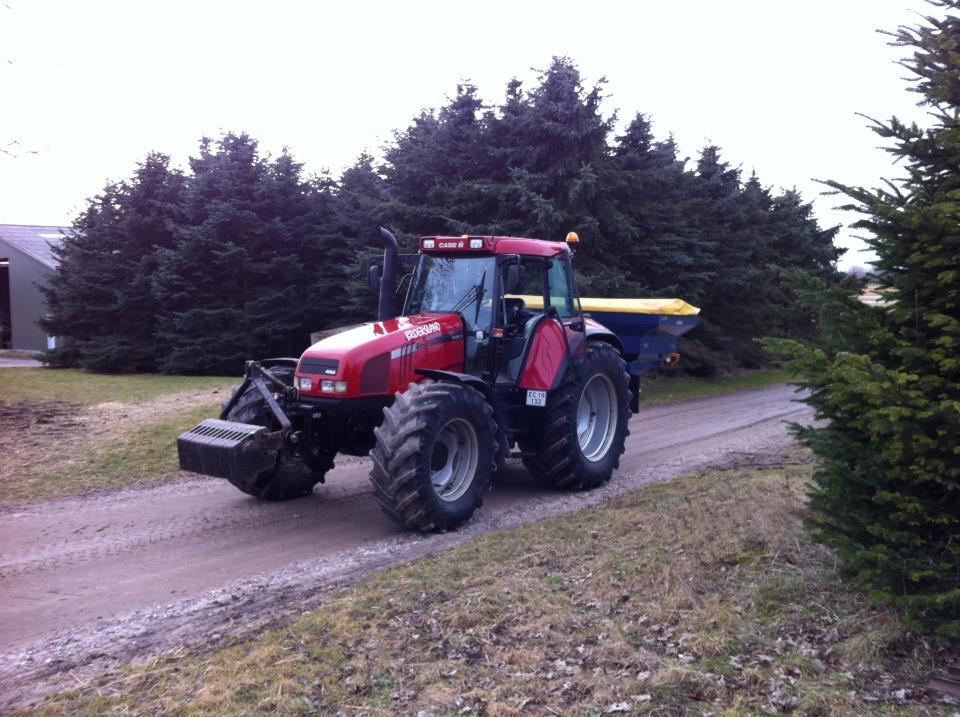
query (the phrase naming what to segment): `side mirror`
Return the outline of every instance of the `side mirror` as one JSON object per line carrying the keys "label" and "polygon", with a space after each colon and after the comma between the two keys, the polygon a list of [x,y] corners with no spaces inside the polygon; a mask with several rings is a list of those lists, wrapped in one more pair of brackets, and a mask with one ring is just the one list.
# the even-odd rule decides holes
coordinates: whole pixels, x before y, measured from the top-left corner
{"label": "side mirror", "polygon": [[367,274],[368,284],[371,290],[375,291],[379,291],[382,277],[381,268],[378,264],[369,266]]}
{"label": "side mirror", "polygon": [[514,293],[521,287],[524,276],[524,270],[519,264],[510,264],[507,269],[504,281],[504,294],[510,294]]}

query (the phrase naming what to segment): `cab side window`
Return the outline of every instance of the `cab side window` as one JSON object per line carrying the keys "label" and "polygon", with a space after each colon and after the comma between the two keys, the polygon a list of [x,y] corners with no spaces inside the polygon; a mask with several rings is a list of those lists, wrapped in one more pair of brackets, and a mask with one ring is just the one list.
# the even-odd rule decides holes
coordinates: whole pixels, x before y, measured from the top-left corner
{"label": "cab side window", "polygon": [[[539,257],[529,257],[525,256],[520,258],[519,264],[522,268],[522,274],[521,285],[511,294],[505,296],[505,298],[523,299],[525,310],[538,313],[542,310],[545,291],[545,278],[546,270],[545,261]],[[506,274],[506,264],[503,268],[503,278]]]}
{"label": "cab side window", "polygon": [[[541,300],[544,295],[544,265],[541,259],[530,257],[523,257],[520,262],[524,269],[524,285],[520,293]],[[540,309],[528,306],[528,310],[538,311]]]}
{"label": "cab side window", "polygon": [[556,309],[560,317],[572,317],[578,313],[578,303],[574,293],[570,264],[566,259],[554,258],[549,261],[547,276],[549,295],[549,305]]}

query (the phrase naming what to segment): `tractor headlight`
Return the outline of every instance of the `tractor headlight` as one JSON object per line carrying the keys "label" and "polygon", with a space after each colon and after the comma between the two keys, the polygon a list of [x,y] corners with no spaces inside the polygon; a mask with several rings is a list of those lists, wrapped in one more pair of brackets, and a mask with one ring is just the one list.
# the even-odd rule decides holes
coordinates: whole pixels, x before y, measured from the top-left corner
{"label": "tractor headlight", "polygon": [[341,394],[347,391],[348,382],[343,380],[337,380],[325,379],[320,381],[319,387],[322,392],[327,393],[336,393]]}
{"label": "tractor headlight", "polygon": [[306,391],[310,391],[312,388],[312,379],[307,377],[299,377],[299,386],[300,390]]}
{"label": "tractor headlight", "polygon": [[433,250],[435,247],[435,240],[431,239],[426,239],[422,241],[422,248],[428,250]]}
{"label": "tractor headlight", "polygon": [[471,249],[483,249],[483,239],[470,239],[469,245]]}

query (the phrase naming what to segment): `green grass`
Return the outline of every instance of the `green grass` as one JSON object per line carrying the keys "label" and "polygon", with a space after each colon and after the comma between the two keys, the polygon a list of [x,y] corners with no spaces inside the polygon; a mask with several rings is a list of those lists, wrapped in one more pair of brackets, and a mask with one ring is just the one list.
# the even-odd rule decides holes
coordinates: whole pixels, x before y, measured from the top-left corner
{"label": "green grass", "polygon": [[717,378],[679,377],[658,377],[641,382],[641,405],[657,405],[726,394],[732,392],[757,388],[778,384],[788,383],[795,379],[789,373],[782,370],[756,370],[742,373],[734,376]]}
{"label": "green grass", "polygon": [[0,402],[10,403],[33,400],[60,400],[73,403],[90,404],[109,402],[133,403],[153,399],[163,395],[196,389],[213,388],[239,383],[240,379],[235,377],[173,376],[154,374],[126,375],[108,375],[91,373],[75,369],[22,368],[0,368]]}
{"label": "green grass", "polygon": [[491,715],[703,714],[732,715],[790,712],[801,715],[950,714],[924,687],[937,655],[926,642],[903,631],[898,614],[873,606],[838,580],[832,554],[809,541],[802,527],[803,501],[811,468],[806,454],[796,450],[779,468],[722,470],[704,473],[625,495],[603,506],[483,537],[458,549],[383,573],[336,595],[291,624],[218,650],[175,650],[146,664],[115,670],[74,691],[51,697],[37,710],[44,715],[147,715],[482,714]]}

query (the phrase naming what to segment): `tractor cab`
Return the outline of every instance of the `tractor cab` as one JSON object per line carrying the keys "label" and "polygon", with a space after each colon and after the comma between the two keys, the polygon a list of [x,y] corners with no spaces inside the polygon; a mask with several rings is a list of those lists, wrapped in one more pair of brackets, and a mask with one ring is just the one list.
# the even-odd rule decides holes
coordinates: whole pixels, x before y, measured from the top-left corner
{"label": "tractor cab", "polygon": [[464,371],[496,385],[517,384],[521,378],[524,361],[539,327],[549,320],[564,326],[568,351],[582,345],[584,326],[575,289],[569,246],[561,243],[519,238],[488,236],[438,237],[423,237],[403,312],[404,316],[454,313],[462,317],[465,354]]}

